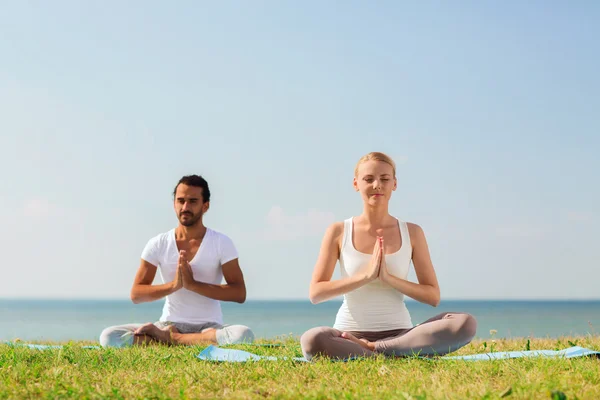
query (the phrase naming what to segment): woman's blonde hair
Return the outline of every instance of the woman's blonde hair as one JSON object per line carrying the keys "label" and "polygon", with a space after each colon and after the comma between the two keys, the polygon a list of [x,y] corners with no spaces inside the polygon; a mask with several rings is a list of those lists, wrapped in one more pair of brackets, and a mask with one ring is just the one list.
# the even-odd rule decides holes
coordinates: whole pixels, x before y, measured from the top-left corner
{"label": "woman's blonde hair", "polygon": [[370,152],[359,159],[358,163],[356,164],[355,171],[355,177],[358,176],[358,172],[359,166],[363,163],[371,160],[384,162],[392,166],[393,170],[393,175],[395,179],[396,175],[396,166],[394,161],[387,155],[383,153],[379,152]]}

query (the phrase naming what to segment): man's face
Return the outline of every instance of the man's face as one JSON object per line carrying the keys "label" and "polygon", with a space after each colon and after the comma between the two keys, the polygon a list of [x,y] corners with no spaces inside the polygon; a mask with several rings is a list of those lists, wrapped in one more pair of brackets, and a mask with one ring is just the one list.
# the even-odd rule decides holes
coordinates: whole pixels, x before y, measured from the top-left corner
{"label": "man's face", "polygon": [[174,207],[178,218],[181,225],[188,227],[194,226],[202,217],[202,216],[208,209],[208,202],[204,203],[203,201],[202,188],[183,184],[179,184],[176,190],[174,203]]}

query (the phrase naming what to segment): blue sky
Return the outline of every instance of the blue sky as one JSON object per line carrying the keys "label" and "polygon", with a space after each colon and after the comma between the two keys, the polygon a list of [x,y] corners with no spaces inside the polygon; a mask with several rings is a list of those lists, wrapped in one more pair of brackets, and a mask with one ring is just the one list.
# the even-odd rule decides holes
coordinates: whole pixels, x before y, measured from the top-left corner
{"label": "blue sky", "polygon": [[399,188],[391,202],[391,212],[399,218],[420,224],[427,235],[444,299],[598,298],[599,267],[596,242],[600,236],[600,163],[597,152],[600,147],[600,53],[598,49],[600,6],[596,1],[566,2],[355,2],[140,2],[21,1],[0,3],[0,242],[4,251],[0,297],[127,298],[145,241],[177,224],[170,199],[173,186],[183,174],[200,173],[210,182],[213,199],[205,224],[232,237],[238,248],[250,299],[307,298],[308,284],[326,225],[361,213],[360,198],[352,189],[353,168],[359,157],[370,151],[385,151],[397,160]]}

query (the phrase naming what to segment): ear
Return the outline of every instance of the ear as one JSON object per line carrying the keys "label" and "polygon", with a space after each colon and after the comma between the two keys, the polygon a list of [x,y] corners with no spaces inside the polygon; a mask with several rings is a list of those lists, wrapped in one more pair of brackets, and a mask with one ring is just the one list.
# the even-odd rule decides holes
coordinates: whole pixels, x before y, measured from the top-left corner
{"label": "ear", "polygon": [[397,188],[397,178],[394,177],[394,183],[393,190],[394,192]]}
{"label": "ear", "polygon": [[354,176],[353,182],[353,186],[355,190],[356,191],[358,192],[359,191],[357,178],[355,177]]}
{"label": "ear", "polygon": [[208,210],[210,206],[210,202],[207,202],[203,203],[202,207],[203,213],[206,213]]}

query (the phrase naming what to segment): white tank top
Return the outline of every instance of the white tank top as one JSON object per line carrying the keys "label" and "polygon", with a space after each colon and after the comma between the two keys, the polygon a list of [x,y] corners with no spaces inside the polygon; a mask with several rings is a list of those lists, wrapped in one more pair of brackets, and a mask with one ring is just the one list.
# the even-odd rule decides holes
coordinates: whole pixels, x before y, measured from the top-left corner
{"label": "white tank top", "polygon": [[[335,321],[334,328],[343,331],[381,331],[411,328],[413,327],[409,312],[404,302],[404,295],[378,278],[373,281],[344,295],[343,303],[338,312]],[[355,249],[352,239],[353,227],[353,217],[344,221],[344,231],[340,256],[340,265],[342,278],[351,276],[365,267],[371,260],[372,254],[361,253]],[[412,248],[407,223],[399,220],[398,221],[402,244],[400,249],[395,253],[385,255],[386,263],[389,272],[393,275],[403,279],[407,278],[412,257]]]}
{"label": "white tank top", "polygon": [[[179,322],[193,324],[215,323],[223,324],[223,319],[220,301],[215,300],[198,294],[182,287],[177,291],[166,296],[160,321]],[[208,228],[195,256],[189,261],[194,279],[200,281],[212,284],[221,284],[223,278],[222,265],[238,257],[238,252],[232,240],[228,236]],[[179,254],[174,228],[167,232],[159,235],[149,240],[140,257],[158,268],[162,279],[164,283],[173,281],[177,272]]]}

